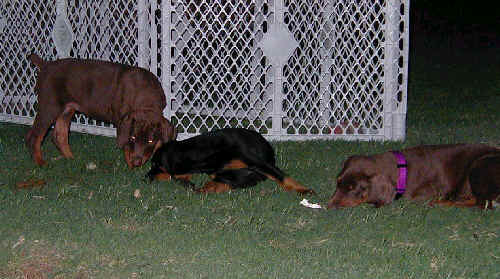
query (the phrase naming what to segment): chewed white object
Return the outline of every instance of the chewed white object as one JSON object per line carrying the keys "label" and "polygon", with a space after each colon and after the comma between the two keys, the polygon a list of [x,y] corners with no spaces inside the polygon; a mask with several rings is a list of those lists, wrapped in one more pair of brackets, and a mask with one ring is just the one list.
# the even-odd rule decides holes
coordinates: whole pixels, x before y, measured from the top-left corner
{"label": "chewed white object", "polygon": [[317,209],[323,208],[320,206],[322,205],[311,203],[306,199],[304,199],[299,203],[302,205],[306,207]]}
{"label": "chewed white object", "polygon": [[97,166],[94,162],[91,162],[87,164],[86,167],[88,170],[94,170],[98,167]]}

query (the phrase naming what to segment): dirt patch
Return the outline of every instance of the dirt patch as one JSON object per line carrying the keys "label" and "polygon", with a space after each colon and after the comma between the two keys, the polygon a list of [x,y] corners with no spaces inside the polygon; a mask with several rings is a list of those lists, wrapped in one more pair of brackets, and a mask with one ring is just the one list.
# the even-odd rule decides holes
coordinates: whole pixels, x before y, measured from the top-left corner
{"label": "dirt patch", "polygon": [[[35,241],[27,247],[26,242],[21,245],[25,247],[13,248],[18,250],[10,261],[5,269],[0,269],[0,277],[5,278],[41,279],[52,278],[66,278],[67,273],[57,275],[58,271],[63,269],[63,264],[62,263],[65,258],[65,255],[61,253],[55,248],[40,241]],[[79,272],[77,274],[73,274],[71,278],[88,278],[85,273]]]}

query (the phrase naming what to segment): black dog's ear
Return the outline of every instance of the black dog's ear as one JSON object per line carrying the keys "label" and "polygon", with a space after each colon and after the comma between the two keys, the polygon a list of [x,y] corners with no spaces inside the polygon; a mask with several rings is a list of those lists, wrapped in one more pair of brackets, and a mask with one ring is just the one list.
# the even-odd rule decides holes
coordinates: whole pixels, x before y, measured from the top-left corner
{"label": "black dog's ear", "polygon": [[120,122],[117,127],[117,143],[119,148],[123,148],[129,141],[129,137],[131,133],[132,119],[133,118],[129,115],[125,115]]}
{"label": "black dog's ear", "polygon": [[177,137],[177,133],[175,128],[170,122],[170,121],[165,118],[163,118],[161,122],[161,128],[162,132],[161,137],[163,143],[165,143],[169,141],[174,141]]}

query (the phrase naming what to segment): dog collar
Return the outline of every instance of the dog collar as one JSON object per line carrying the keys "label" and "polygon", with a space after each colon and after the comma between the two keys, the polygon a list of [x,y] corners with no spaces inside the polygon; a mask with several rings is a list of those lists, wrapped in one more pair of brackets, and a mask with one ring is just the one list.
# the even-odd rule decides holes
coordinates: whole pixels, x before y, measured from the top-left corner
{"label": "dog collar", "polygon": [[406,191],[407,177],[408,172],[407,167],[408,167],[407,162],[402,152],[398,151],[392,151],[397,160],[397,168],[399,169],[399,173],[398,178],[396,189],[397,194],[402,194]]}

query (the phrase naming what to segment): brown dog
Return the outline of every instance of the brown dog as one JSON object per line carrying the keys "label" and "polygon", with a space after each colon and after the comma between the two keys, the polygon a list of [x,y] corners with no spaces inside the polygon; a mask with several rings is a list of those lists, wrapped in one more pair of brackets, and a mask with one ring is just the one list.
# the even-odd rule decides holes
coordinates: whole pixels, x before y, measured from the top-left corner
{"label": "brown dog", "polygon": [[163,143],[175,138],[175,130],[168,120],[164,118],[162,112],[166,105],[166,100],[160,83],[152,73],[144,69],[121,64],[95,60],[63,59],[48,62],[43,60],[38,56],[33,54],[28,57],[40,70],[37,80],[35,91],[38,96],[38,111],[32,127],[25,137],[26,143],[38,165],[44,165],[41,147],[44,138],[51,125],[55,123],[53,136],[54,142],[64,157],[74,158],[67,140],[72,117],[77,111],[95,119],[113,123],[117,128],[117,142],[119,147],[124,150],[126,162],[130,168],[140,166],[145,163],[158,147]]}
{"label": "brown dog", "polygon": [[[432,204],[439,204],[466,207],[478,206],[483,207],[487,205],[489,201],[493,201],[500,196],[500,149],[486,145],[474,144],[461,144],[457,145],[435,145],[419,146],[403,150],[399,152],[388,152],[371,156],[352,156],[344,162],[343,168],[337,177],[337,189],[329,201],[327,208],[353,207],[363,203],[368,203],[379,207],[391,203],[396,197],[399,190],[399,195],[411,200],[430,200]],[[492,202],[487,206],[492,208]]]}

